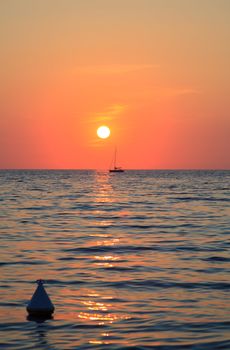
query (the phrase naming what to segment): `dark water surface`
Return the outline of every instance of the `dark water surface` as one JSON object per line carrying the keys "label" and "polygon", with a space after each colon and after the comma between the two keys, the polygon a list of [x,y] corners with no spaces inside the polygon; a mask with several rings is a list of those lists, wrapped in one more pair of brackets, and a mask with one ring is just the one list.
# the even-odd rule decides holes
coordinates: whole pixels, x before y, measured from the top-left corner
{"label": "dark water surface", "polygon": [[[230,252],[230,171],[130,171],[120,174],[91,171],[0,171],[0,267],[1,271],[0,296],[0,348],[5,349],[189,349],[230,349]],[[56,308],[54,318],[41,323],[28,320],[25,307],[37,284],[33,282],[39,278],[47,280],[46,288]]]}

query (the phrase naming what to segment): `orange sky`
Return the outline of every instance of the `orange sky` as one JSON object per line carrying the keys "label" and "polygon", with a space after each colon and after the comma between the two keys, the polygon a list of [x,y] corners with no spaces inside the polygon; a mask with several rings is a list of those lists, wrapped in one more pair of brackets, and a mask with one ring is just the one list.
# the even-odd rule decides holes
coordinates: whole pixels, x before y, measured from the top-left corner
{"label": "orange sky", "polygon": [[[109,168],[115,144],[118,148],[118,159],[124,168],[148,168],[152,169],[167,168],[230,168],[230,104],[229,100],[230,82],[230,0],[38,0],[1,0],[0,5],[0,42],[1,46],[0,65],[0,168]],[[112,136],[106,140],[99,139],[96,134],[97,127],[103,124],[109,125]]]}

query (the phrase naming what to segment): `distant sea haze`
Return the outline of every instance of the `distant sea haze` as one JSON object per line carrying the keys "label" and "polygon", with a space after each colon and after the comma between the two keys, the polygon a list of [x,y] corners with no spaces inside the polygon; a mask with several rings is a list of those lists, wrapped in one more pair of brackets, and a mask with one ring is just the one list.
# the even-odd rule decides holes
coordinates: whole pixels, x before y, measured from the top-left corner
{"label": "distant sea haze", "polygon": [[[230,262],[230,171],[127,171],[115,174],[104,171],[85,171],[5,170],[0,172],[0,262],[1,272],[0,295],[0,348],[22,350],[29,349],[175,349],[192,349],[196,350],[217,349],[230,349],[230,302],[229,298],[230,284],[229,280]],[[45,280],[45,287],[55,307],[54,318],[41,322],[27,318],[26,306],[36,287],[35,281],[40,278]]]}

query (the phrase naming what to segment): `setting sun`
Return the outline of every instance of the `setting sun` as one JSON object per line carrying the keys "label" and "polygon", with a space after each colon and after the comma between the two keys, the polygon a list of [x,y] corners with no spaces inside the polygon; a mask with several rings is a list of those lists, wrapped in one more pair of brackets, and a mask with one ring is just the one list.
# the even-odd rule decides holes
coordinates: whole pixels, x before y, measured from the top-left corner
{"label": "setting sun", "polygon": [[110,135],[110,129],[106,126],[101,126],[97,129],[97,133],[98,137],[102,138],[104,139],[109,137]]}

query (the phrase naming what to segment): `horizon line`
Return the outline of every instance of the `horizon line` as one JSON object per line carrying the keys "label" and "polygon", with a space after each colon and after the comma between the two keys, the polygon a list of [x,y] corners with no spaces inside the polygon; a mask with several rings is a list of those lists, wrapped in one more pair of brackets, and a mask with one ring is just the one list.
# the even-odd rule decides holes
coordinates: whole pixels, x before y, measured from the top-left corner
{"label": "horizon line", "polygon": [[[60,171],[107,171],[110,169],[104,168],[0,168],[0,171],[21,171],[19,170],[25,171],[27,170],[32,171]],[[230,171],[230,168],[126,168],[123,170],[128,171]]]}

